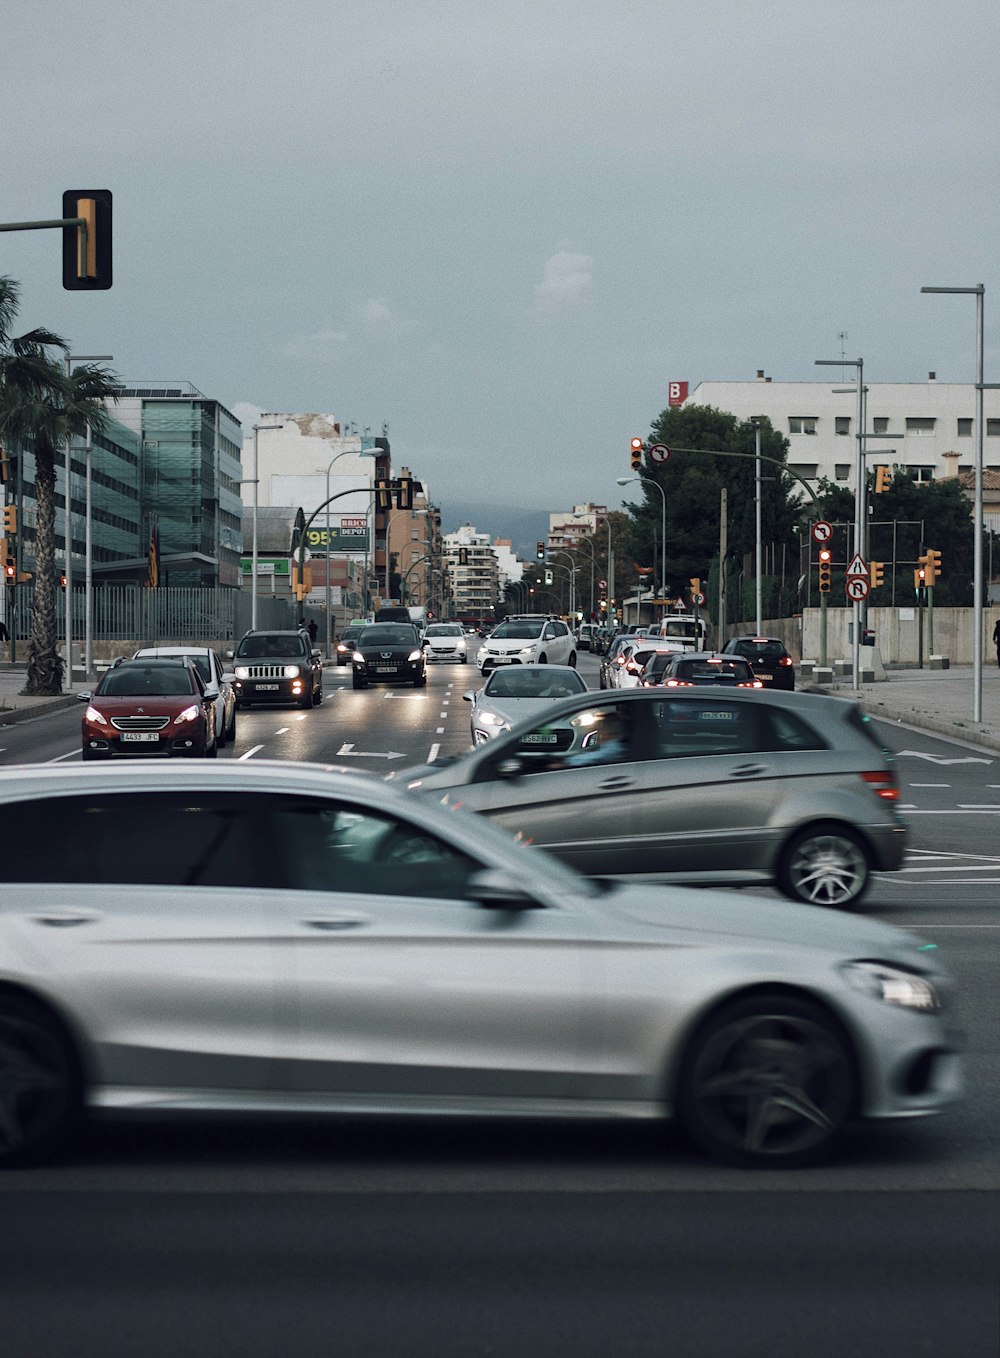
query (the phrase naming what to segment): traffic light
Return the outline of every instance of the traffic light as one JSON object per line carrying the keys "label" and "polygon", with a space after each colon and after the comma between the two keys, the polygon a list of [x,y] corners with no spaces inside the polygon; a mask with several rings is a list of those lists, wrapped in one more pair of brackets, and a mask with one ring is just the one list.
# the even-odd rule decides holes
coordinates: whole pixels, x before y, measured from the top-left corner
{"label": "traffic light", "polygon": [[3,507],[3,531],[12,535],[17,535],[17,507],[13,504],[8,504]]}
{"label": "traffic light", "polygon": [[0,484],[6,485],[11,479],[11,466],[9,457],[6,448],[0,448]]}
{"label": "traffic light", "polygon": [[693,577],[689,579],[690,592],[693,595],[701,593],[701,579],[698,577]]}
{"label": "traffic light", "polygon": [[374,484],[376,511],[382,513],[388,512],[392,506],[392,486],[390,481],[386,479],[377,479]]}
{"label": "traffic light", "polygon": [[536,545],[536,559],[539,561],[545,561],[546,546],[544,541],[538,541]]}
{"label": "traffic light", "polygon": [[551,569],[547,569],[544,573],[544,584],[547,586],[551,586],[554,581],[554,574]]}
{"label": "traffic light", "polygon": [[880,465],[875,468],[875,484],[874,489],[876,494],[880,494],[891,489],[892,479],[892,469],[888,466]]}
{"label": "traffic light", "polygon": [[870,580],[870,588],[873,589],[880,587],[884,582],[884,563],[875,561],[869,562]]}
{"label": "traffic light", "polygon": [[64,192],[62,199],[62,219],[81,219],[85,224],[85,232],[78,226],[63,226],[63,288],[70,290],[106,290],[112,287],[112,193],[108,190],[73,190]]}
{"label": "traffic light", "polygon": [[292,590],[297,601],[302,603],[312,590],[312,569],[310,564],[306,563],[301,569],[301,579],[300,575],[300,566],[297,559],[293,559],[291,564],[292,574]]}
{"label": "traffic light", "polygon": [[630,450],[631,466],[632,470],[637,471],[641,469],[642,463],[642,457],[644,449],[644,442],[641,437],[635,436],[630,441]]}
{"label": "traffic light", "polygon": [[924,567],[917,567],[914,571],[914,584],[915,590],[919,593],[921,589],[925,586],[926,580],[926,572]]}
{"label": "traffic light", "polygon": [[399,479],[395,484],[397,509],[402,510],[413,510],[414,493],[422,489],[421,483],[415,483],[410,475]]}
{"label": "traffic light", "polygon": [[826,593],[830,592],[831,586],[831,551],[826,548],[822,548],[819,552],[819,593]]}
{"label": "traffic light", "polygon": [[67,578],[64,572],[60,577],[60,587],[65,591],[67,583]]}
{"label": "traffic light", "polygon": [[5,584],[13,587],[16,583],[17,572],[15,556],[5,553],[4,560],[4,574]]}
{"label": "traffic light", "polygon": [[941,551],[934,549],[928,549],[918,559],[919,563],[925,568],[925,582],[927,586],[933,586],[936,582],[938,576],[941,572]]}

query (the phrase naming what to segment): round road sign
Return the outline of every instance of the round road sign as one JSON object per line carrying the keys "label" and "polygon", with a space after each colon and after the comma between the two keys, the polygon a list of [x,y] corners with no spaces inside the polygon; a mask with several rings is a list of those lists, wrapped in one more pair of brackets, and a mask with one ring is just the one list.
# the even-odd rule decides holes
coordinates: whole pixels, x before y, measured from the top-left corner
{"label": "round road sign", "polygon": [[669,459],[670,453],[669,447],[657,444],[649,446],[648,453],[650,461],[654,463],[664,463]]}
{"label": "round road sign", "polygon": [[845,585],[845,591],[847,598],[856,603],[862,602],[868,597],[870,588],[868,578],[856,576],[848,579]]}
{"label": "round road sign", "polygon": [[832,537],[833,528],[830,522],[821,520],[816,522],[812,525],[811,534],[813,541],[822,544],[828,542]]}
{"label": "round road sign", "polygon": [[691,602],[699,607],[705,604],[705,597],[704,593],[699,591],[691,593]]}

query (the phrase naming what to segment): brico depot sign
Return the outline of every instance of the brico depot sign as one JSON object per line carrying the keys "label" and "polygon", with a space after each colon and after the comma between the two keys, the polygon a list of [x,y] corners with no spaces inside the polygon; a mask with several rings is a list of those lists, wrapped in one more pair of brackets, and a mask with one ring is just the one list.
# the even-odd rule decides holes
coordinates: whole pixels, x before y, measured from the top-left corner
{"label": "brico depot sign", "polygon": [[312,524],[307,533],[307,544],[311,552],[364,551],[368,541],[368,519],[363,515],[358,516],[341,516],[331,523],[330,537],[328,544],[326,528],[321,517]]}
{"label": "brico depot sign", "polygon": [[671,381],[668,385],[668,407],[677,407],[682,406],[687,399],[689,390],[689,383],[686,381]]}

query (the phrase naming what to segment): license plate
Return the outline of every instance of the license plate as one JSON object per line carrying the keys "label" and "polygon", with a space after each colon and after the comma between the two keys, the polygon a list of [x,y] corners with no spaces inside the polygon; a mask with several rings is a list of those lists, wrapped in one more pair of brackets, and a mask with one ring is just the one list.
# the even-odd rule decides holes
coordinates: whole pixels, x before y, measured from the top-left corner
{"label": "license plate", "polygon": [[773,674],[760,671],[755,671],[755,677],[763,681],[769,681],[773,680]]}
{"label": "license plate", "polygon": [[397,673],[398,667],[394,665],[379,665],[375,667],[377,673]]}
{"label": "license plate", "polygon": [[280,685],[276,683],[257,683],[255,687],[257,691],[279,691]]}
{"label": "license plate", "polygon": [[521,743],[526,744],[556,744],[558,740],[556,733],[533,733],[524,737]]}
{"label": "license plate", "polygon": [[492,660],[494,664],[500,664],[511,663],[510,657],[503,655],[495,655],[488,658]]}
{"label": "license plate", "polygon": [[120,742],[127,743],[157,743],[160,737],[158,732],[124,732],[120,733]]}

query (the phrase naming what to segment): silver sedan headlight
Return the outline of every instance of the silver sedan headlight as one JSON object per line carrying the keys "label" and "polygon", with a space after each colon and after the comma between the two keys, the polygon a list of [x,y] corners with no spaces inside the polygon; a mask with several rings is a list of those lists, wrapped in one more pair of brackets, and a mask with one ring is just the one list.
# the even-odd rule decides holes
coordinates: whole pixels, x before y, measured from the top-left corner
{"label": "silver sedan headlight", "polygon": [[933,984],[924,977],[916,973],[875,961],[857,961],[843,964],[842,971],[852,987],[887,1004],[928,1013],[937,1013],[941,1007],[939,996]]}
{"label": "silver sedan headlight", "polygon": [[476,715],[476,720],[486,726],[495,727],[503,727],[506,723],[506,719],[502,716],[490,710],[480,710]]}

